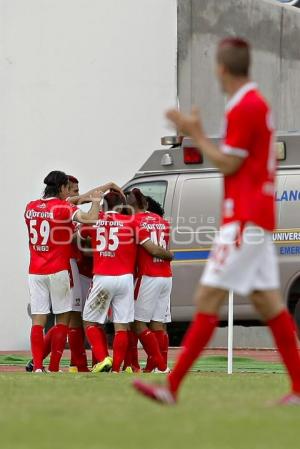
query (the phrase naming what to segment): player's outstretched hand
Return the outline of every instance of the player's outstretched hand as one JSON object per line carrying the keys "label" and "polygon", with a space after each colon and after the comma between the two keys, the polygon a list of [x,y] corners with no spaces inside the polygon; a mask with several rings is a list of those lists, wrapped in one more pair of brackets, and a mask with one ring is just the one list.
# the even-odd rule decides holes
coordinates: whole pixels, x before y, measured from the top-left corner
{"label": "player's outstretched hand", "polygon": [[203,137],[204,135],[202,124],[198,109],[194,107],[190,114],[184,114],[179,111],[174,109],[167,111],[166,116],[174,125],[180,134],[186,135],[196,139]]}
{"label": "player's outstretched hand", "polygon": [[92,202],[100,202],[102,199],[104,195],[104,193],[102,189],[93,189],[89,194],[89,200]]}
{"label": "player's outstretched hand", "polygon": [[115,183],[113,182],[109,182],[104,185],[96,188],[101,190],[105,193],[107,191],[112,190],[120,193],[121,195],[125,197],[123,190]]}

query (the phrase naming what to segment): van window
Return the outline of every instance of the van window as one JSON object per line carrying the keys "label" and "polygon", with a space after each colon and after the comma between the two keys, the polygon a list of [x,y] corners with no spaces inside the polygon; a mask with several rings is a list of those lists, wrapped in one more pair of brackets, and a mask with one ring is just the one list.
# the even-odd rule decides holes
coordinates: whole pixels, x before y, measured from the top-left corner
{"label": "van window", "polygon": [[126,188],[126,192],[134,188],[136,188],[140,189],[142,193],[146,196],[150,196],[151,197],[155,200],[163,207],[164,207],[165,198],[167,189],[167,182],[165,181],[148,181],[150,182],[145,182],[137,183],[133,184]]}
{"label": "van window", "polygon": [[210,177],[208,178],[190,178],[183,181],[180,191],[179,197],[176,226],[178,234],[200,234],[214,236],[219,227],[220,211],[221,183],[221,177]]}

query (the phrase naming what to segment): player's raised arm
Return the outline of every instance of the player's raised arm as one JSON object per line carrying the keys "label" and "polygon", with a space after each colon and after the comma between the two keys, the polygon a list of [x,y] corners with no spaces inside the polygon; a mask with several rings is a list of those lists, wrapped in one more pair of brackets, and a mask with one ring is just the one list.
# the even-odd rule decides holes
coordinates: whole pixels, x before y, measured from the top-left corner
{"label": "player's raised arm", "polygon": [[191,137],[200,150],[208,157],[219,171],[225,175],[229,175],[235,173],[240,167],[243,161],[243,157],[236,155],[223,153],[220,148],[211,142],[206,136],[203,130],[202,124],[199,112],[196,108],[193,108],[190,114],[184,114],[176,110],[169,110],[166,115],[168,119],[172,122],[180,133]]}
{"label": "player's raised arm", "polygon": [[81,223],[91,223],[89,224],[95,223],[98,219],[100,208],[100,203],[103,197],[104,192],[102,190],[98,189],[94,189],[90,195],[89,196],[89,200],[92,204],[88,212],[85,212],[79,209],[76,212],[73,217],[73,220],[78,222]]}
{"label": "player's raised arm", "polygon": [[156,258],[157,258],[164,260],[171,261],[173,260],[173,253],[170,251],[153,243],[149,238],[148,240],[140,245],[151,255]]}
{"label": "player's raised arm", "polygon": [[118,185],[113,182],[110,182],[95,188],[81,195],[73,196],[68,198],[69,202],[75,205],[78,205],[87,203],[91,202],[91,194],[92,196],[94,192],[98,193],[96,192],[100,191],[104,193],[109,190],[113,190],[119,192],[123,195],[124,195],[122,190]]}

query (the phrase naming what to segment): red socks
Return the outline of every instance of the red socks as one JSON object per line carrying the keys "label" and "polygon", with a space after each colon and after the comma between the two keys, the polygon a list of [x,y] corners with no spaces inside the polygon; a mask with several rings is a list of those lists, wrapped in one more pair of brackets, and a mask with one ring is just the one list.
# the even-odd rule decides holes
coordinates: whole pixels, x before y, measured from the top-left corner
{"label": "red socks", "polygon": [[71,366],[76,366],[79,372],[84,372],[89,371],[87,365],[87,358],[85,349],[84,344],[85,336],[82,326],[77,328],[69,328],[68,333],[68,338],[71,354]]}
{"label": "red socks", "polygon": [[218,317],[215,315],[211,315],[202,313],[198,313],[195,317],[194,321],[190,326],[184,338],[182,351],[172,371],[168,377],[168,379],[171,391],[176,394],[177,391],[183,379],[195,361],[208,343],[218,323]]}
{"label": "red socks", "polygon": [[138,360],[138,350],[137,346],[138,342],[138,337],[135,332],[131,331],[128,331],[128,335],[129,341],[125,359],[124,362],[124,368],[130,366],[135,370],[140,370],[140,366]]}
{"label": "red socks", "polygon": [[55,372],[59,371],[59,367],[60,361],[64,351],[67,339],[68,330],[68,326],[62,324],[58,324],[53,327],[51,342],[52,340],[51,348],[51,352],[49,368],[50,372]]}
{"label": "red socks", "polygon": [[113,345],[113,360],[112,371],[117,372],[119,372],[122,364],[125,358],[128,346],[129,340],[128,332],[126,331],[117,331],[115,334]]}
{"label": "red socks", "polygon": [[154,334],[151,330],[147,329],[140,334],[138,336],[142,344],[145,351],[150,359],[152,358],[154,365],[161,371],[165,371],[167,367],[167,366],[162,355],[161,354],[157,340],[154,335]]}
{"label": "red socks", "polygon": [[164,361],[167,366],[168,362],[168,358],[169,340],[168,333],[162,330],[158,330],[160,331],[154,331],[154,334],[158,342],[159,348],[164,360]]}
{"label": "red socks", "polygon": [[44,343],[43,326],[39,325],[33,325],[31,329],[31,350],[33,359],[34,369],[34,370],[43,368]]}
{"label": "red socks", "polygon": [[290,377],[293,392],[300,394],[300,357],[297,345],[296,330],[294,322],[287,310],[285,310],[276,317],[271,320],[267,323],[272,333],[277,346]]}
{"label": "red socks", "polygon": [[96,365],[98,362],[92,350],[92,366]]}
{"label": "red socks", "polygon": [[85,332],[90,345],[92,350],[93,356],[97,361],[97,362],[101,362],[109,355],[108,350],[106,336],[102,328],[98,326],[94,325],[91,325],[86,327]]}
{"label": "red socks", "polygon": [[53,334],[53,330],[55,326],[49,329],[49,330],[44,337],[44,359],[48,357],[51,351],[51,339]]}

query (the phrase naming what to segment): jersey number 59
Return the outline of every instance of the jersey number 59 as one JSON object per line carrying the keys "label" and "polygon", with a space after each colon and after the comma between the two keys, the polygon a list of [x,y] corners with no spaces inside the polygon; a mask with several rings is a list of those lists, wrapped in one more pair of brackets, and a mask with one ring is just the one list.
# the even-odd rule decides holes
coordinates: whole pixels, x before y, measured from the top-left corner
{"label": "jersey number 59", "polygon": [[40,225],[38,230],[37,227],[37,220],[30,220],[29,224],[30,240],[31,244],[34,245],[38,242],[40,236],[42,238],[41,245],[46,245],[48,241],[50,233],[50,225],[48,221],[47,220],[43,220]]}

